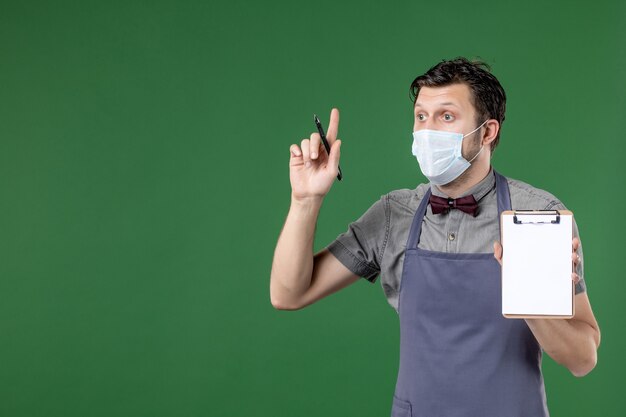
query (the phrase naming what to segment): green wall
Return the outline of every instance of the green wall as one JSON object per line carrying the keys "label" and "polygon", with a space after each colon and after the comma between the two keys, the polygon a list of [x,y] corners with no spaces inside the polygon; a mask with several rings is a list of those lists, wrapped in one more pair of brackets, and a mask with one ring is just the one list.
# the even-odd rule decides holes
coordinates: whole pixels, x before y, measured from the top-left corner
{"label": "green wall", "polygon": [[346,180],[335,184],[325,202],[317,228],[316,250],[323,248],[385,192],[398,188],[412,188],[424,180],[410,151],[412,123],[408,87],[413,78],[440,60],[461,55],[486,59],[509,94],[508,114],[493,162],[498,171],[554,193],[576,214],[584,246],[588,293],[604,335],[597,368],[580,380],[546,357],[544,367],[549,403],[553,416],[623,416],[626,401],[622,391],[626,363],[624,257],[625,152],[624,121],[626,10],[622,1],[444,1],[165,1],[37,2],[0,0],[0,416],[388,416],[398,363],[398,318],[385,301],[381,287],[362,281],[298,313],[273,310],[269,300],[269,275],[274,247],[289,206],[288,148],[313,132],[312,113],[320,114],[325,125],[332,105],[341,109],[342,167]]}

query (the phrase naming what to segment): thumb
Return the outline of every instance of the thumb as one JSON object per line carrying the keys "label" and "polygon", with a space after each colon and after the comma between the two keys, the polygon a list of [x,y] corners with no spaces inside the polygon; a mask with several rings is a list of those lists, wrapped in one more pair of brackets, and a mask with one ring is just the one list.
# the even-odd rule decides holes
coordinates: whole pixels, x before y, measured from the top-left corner
{"label": "thumb", "polygon": [[496,241],[493,246],[494,248],[494,256],[498,262],[502,265],[502,247],[500,243]]}
{"label": "thumb", "polygon": [[331,147],[331,148],[329,156],[329,166],[332,166],[335,171],[338,171],[340,155],[340,152],[341,140],[337,139],[338,140],[335,140]]}

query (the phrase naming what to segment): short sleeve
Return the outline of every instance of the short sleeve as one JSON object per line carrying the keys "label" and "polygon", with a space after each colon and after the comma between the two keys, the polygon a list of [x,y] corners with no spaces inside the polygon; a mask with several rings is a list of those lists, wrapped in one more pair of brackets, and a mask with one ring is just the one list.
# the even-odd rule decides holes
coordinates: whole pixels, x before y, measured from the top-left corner
{"label": "short sleeve", "polygon": [[340,235],[326,247],[339,261],[355,274],[364,278],[371,282],[375,282],[380,272],[380,265],[389,229],[389,220],[388,199],[386,195],[376,202],[357,220],[349,224],[347,231]]}

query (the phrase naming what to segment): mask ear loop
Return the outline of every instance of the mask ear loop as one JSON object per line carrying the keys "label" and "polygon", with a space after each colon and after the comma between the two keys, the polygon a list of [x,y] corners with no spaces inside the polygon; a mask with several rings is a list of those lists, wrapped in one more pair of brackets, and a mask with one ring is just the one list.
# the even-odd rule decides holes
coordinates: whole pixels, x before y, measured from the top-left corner
{"label": "mask ear loop", "polygon": [[484,145],[481,145],[481,148],[477,154],[469,161],[467,162],[471,164],[471,162],[477,158],[480,154],[484,148]]}
{"label": "mask ear loop", "polygon": [[[463,136],[463,138],[464,138],[472,134],[481,128],[489,119],[487,119],[479,126],[471,132]],[[484,145],[481,145],[481,147],[479,151],[472,159],[467,162],[470,163],[478,157],[484,148]]]}
{"label": "mask ear loop", "polygon": [[463,136],[463,138],[464,138],[474,133],[482,127],[484,126],[484,124],[490,119],[486,119],[481,125],[480,124],[477,128]]}

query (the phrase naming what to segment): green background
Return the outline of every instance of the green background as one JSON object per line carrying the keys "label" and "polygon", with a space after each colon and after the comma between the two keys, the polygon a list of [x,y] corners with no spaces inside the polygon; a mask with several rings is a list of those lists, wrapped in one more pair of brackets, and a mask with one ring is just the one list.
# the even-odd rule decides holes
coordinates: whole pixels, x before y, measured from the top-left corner
{"label": "green background", "polygon": [[377,285],[362,281],[298,313],[273,310],[269,300],[269,276],[274,247],[289,206],[288,148],[313,132],[312,113],[317,112],[326,126],[332,105],[341,108],[342,167],[346,180],[334,185],[323,206],[317,229],[316,250],[323,248],[384,193],[397,188],[413,188],[424,180],[410,151],[412,120],[408,90],[411,80],[442,59],[462,55],[487,60],[509,94],[508,111],[493,164],[501,173],[551,191],[576,213],[584,249],[588,293],[603,334],[597,368],[580,380],[545,356],[544,367],[549,405],[554,416],[623,416],[626,402],[622,389],[626,363],[624,257],[625,122],[626,12],[622,1],[449,1],[445,2],[405,1],[165,1],[37,2],[1,0],[0,5],[0,416],[389,416],[398,362],[398,319]]}

